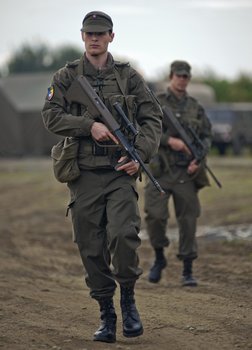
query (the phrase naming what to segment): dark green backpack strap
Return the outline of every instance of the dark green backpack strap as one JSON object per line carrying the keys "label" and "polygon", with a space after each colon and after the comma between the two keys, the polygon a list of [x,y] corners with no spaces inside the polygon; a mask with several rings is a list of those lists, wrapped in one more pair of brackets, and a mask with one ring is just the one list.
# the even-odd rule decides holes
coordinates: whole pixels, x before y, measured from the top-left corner
{"label": "dark green backpack strap", "polygon": [[114,70],[116,79],[118,84],[121,91],[124,96],[127,95],[128,83],[130,70],[130,66],[129,63],[123,63],[115,62],[115,68]]}
{"label": "dark green backpack strap", "polygon": [[78,67],[77,68],[77,72],[78,76],[80,75],[84,75],[84,56],[81,56],[80,60],[79,61]]}
{"label": "dark green backpack strap", "polygon": [[[128,85],[130,73],[130,65],[129,63],[125,63],[115,62],[115,68],[114,70],[116,79],[120,89],[125,98],[128,93]],[[129,111],[130,113],[128,102],[126,97],[125,100],[125,104],[129,115]]]}
{"label": "dark green backpack strap", "polygon": [[[81,56],[78,64],[77,71],[77,76],[84,75],[84,56]],[[77,115],[81,115],[81,108],[80,104],[77,104]]]}

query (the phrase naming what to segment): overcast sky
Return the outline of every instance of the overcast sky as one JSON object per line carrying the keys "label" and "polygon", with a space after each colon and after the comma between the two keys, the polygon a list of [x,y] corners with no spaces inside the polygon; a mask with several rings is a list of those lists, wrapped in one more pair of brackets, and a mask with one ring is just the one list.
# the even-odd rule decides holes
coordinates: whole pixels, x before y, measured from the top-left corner
{"label": "overcast sky", "polygon": [[111,15],[114,25],[115,38],[109,49],[112,54],[136,62],[142,73],[149,79],[154,79],[168,69],[169,64],[175,59],[186,59],[192,64],[194,74],[211,69],[219,76],[233,79],[241,72],[252,73],[252,43],[251,39],[252,27],[252,0],[129,0],[125,1],[115,0],[91,0],[45,0],[41,1],[31,0],[9,0],[1,2],[0,13],[0,65],[8,58],[11,53],[25,43],[33,44],[38,43],[45,43],[53,47],[63,44],[73,44],[82,48],[80,33],[81,22],[86,13],[93,10],[103,11]]}

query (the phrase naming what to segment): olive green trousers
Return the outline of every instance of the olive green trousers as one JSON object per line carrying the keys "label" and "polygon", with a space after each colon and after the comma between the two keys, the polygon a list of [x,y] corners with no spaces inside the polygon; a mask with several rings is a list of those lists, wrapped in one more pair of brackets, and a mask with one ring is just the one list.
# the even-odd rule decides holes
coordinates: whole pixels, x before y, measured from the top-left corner
{"label": "olive green trousers", "polygon": [[193,181],[172,184],[168,182],[165,173],[158,180],[163,189],[167,192],[162,197],[152,184],[148,182],[145,188],[145,218],[147,229],[147,233],[153,248],[161,248],[169,246],[170,243],[167,234],[167,227],[169,216],[169,200],[171,196],[173,199],[176,218],[179,230],[179,240],[177,257],[181,260],[197,258],[198,253],[197,252],[196,231],[197,219],[200,214],[200,203],[198,197],[197,190]]}
{"label": "olive green trousers", "polygon": [[116,284],[116,280],[120,285],[127,286],[133,286],[143,271],[139,268],[139,259],[137,253],[137,249],[140,245],[141,241],[138,235],[140,230],[140,218],[137,200],[138,196],[135,187],[135,179],[124,172],[117,172],[113,170],[100,169],[91,171],[85,170],[81,172],[81,176],[76,180],[67,184],[70,190],[71,198],[70,206],[74,235],[74,239],[78,246],[86,274],[86,281],[87,285],[90,289],[90,296],[98,300],[105,297],[110,297],[114,295]]}

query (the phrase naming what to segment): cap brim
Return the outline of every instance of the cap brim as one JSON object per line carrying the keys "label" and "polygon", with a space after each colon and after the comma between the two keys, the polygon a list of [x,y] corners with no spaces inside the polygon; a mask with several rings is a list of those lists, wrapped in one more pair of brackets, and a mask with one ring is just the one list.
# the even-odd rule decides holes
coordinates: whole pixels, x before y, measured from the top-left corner
{"label": "cap brim", "polygon": [[178,75],[185,75],[189,77],[190,77],[190,73],[188,71],[184,70],[175,70],[175,73]]}
{"label": "cap brim", "polygon": [[81,30],[83,32],[108,32],[106,31],[112,30],[112,28],[107,26],[97,25],[85,25],[87,26],[83,26]]}

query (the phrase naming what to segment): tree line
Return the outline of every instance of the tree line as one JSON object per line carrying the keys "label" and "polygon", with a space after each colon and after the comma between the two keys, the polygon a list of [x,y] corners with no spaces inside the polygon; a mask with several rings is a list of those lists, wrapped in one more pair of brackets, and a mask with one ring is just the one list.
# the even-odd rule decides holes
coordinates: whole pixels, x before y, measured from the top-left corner
{"label": "tree line", "polygon": [[[9,75],[21,73],[31,73],[38,72],[55,71],[65,65],[67,61],[72,61],[78,58],[82,55],[82,50],[74,46],[70,46],[68,45],[59,47],[52,49],[48,46],[44,44],[34,46],[27,44],[23,44],[19,49],[15,51],[0,72],[1,77],[5,71],[5,75]],[[199,77],[194,77],[194,80],[204,83],[212,87],[215,93],[217,102],[252,102],[252,75],[250,74],[242,73],[234,80],[223,79],[217,76],[213,72],[209,72]]]}

